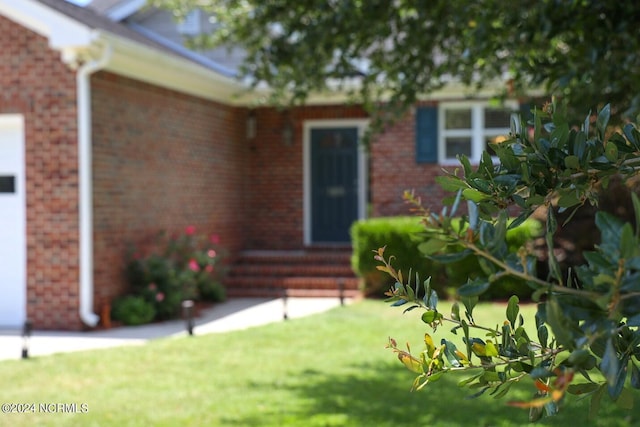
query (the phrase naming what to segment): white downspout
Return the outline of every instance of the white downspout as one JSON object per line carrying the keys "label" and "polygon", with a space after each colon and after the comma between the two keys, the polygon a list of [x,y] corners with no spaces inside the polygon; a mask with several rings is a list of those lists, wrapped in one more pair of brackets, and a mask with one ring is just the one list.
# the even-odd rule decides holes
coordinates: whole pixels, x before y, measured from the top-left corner
{"label": "white downspout", "polygon": [[90,78],[92,74],[106,66],[111,57],[111,46],[106,44],[99,58],[85,62],[78,68],[76,76],[77,84],[78,142],[79,184],[79,236],[80,242],[79,247],[80,255],[79,266],[80,272],[79,295],[79,314],[83,323],[90,327],[96,327],[100,317],[93,312],[93,295],[94,291],[93,276],[93,196],[92,173],[92,130],[91,107],[91,93]]}

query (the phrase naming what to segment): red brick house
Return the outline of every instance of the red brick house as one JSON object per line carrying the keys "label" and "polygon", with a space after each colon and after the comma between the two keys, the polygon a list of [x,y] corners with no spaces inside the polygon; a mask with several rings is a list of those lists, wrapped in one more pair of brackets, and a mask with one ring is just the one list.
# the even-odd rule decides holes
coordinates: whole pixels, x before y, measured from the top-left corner
{"label": "red brick house", "polygon": [[361,108],[346,104],[340,94],[314,97],[306,107],[285,111],[259,104],[260,93],[247,93],[232,71],[241,54],[222,61],[215,52],[195,56],[163,35],[151,24],[162,17],[138,0],[94,0],[94,9],[81,8],[60,0],[0,0],[0,296],[0,326],[18,326],[29,318],[37,329],[79,329],[98,326],[102,309],[127,289],[122,273],[128,244],[143,242],[161,229],[176,233],[191,225],[204,232],[216,232],[239,265],[226,285],[230,296],[267,294],[283,287],[335,294],[338,282],[353,290],[356,285],[348,266],[349,226],[358,218],[406,213],[400,194],[409,187],[438,204],[442,195],[433,178],[461,152],[477,159],[487,140],[507,133],[509,110],[489,108],[486,100],[469,100],[463,88],[452,87],[425,100],[396,125],[373,139],[368,154],[358,142],[369,120]]}

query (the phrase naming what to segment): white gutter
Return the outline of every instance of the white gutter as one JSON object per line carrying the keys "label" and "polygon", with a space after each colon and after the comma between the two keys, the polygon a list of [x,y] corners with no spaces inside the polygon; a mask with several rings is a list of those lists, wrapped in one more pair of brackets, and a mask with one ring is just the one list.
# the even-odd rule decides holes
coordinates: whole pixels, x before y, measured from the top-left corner
{"label": "white gutter", "polygon": [[93,196],[92,173],[92,140],[91,95],[90,76],[107,65],[111,57],[112,50],[110,45],[106,44],[99,58],[90,60],[84,63],[78,68],[76,76],[77,84],[78,142],[79,186],[79,224],[80,242],[79,249],[80,253],[79,314],[83,323],[90,327],[96,326],[100,318],[93,310],[93,295],[94,291],[93,274]]}

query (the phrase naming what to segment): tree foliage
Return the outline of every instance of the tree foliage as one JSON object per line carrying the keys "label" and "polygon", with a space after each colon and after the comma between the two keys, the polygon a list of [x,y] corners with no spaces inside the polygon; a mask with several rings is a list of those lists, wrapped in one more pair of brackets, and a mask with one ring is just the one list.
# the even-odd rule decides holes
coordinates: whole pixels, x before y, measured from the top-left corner
{"label": "tree foliage", "polygon": [[[469,91],[498,82],[496,94],[512,96],[536,88],[568,100],[570,106],[578,106],[579,112],[602,107],[597,101],[605,98],[611,104],[614,117],[621,111],[620,106],[631,107],[627,112],[635,112],[640,106],[640,41],[635,32],[640,17],[640,5],[635,2],[615,2],[604,0],[525,0],[516,4],[500,0],[339,0],[310,0],[304,1],[272,0],[152,0],[153,4],[172,9],[177,19],[183,19],[191,9],[199,7],[212,15],[216,30],[193,41],[196,45],[219,44],[242,47],[247,53],[242,72],[256,84],[267,83],[273,90],[273,98],[282,102],[303,102],[310,94],[340,88],[371,109],[382,99],[393,107],[411,105],[423,95],[440,88],[454,79],[469,86]],[[504,86],[505,77],[512,80]]]}
{"label": "tree foliage", "polygon": [[[392,338],[388,344],[407,367],[418,374],[414,387],[421,388],[452,371],[470,370],[473,374],[460,384],[479,390],[476,396],[486,392],[498,397],[506,395],[512,384],[525,379],[533,379],[532,401],[510,403],[515,406],[530,408],[531,420],[556,413],[565,394],[590,395],[593,414],[605,394],[624,407],[630,407],[632,397],[627,387],[640,389],[640,199],[632,193],[635,216],[635,226],[600,210],[596,215],[596,225],[601,235],[601,242],[594,251],[583,254],[587,263],[575,266],[565,275],[561,270],[553,248],[553,238],[558,230],[557,211],[573,212],[583,204],[598,204],[597,192],[607,188],[609,180],[616,175],[626,178],[636,175],[640,164],[640,133],[635,125],[627,123],[619,134],[607,130],[611,111],[608,105],[600,110],[593,126],[588,116],[580,129],[569,128],[564,108],[551,104],[543,111],[536,111],[531,124],[514,121],[510,140],[492,146],[500,161],[496,165],[486,151],[478,167],[472,167],[466,157],[460,157],[461,169],[440,177],[440,185],[456,193],[450,208],[433,213],[409,192],[405,198],[421,215],[432,243],[422,249],[429,258],[446,263],[470,256],[477,257],[484,274],[458,288],[459,301],[447,316],[437,310],[437,297],[428,280],[422,283],[416,278],[404,278],[401,271],[396,271],[382,248],[374,256],[381,263],[379,269],[392,275],[397,282],[387,295],[392,305],[424,310],[421,320],[435,328],[449,320],[462,337],[459,344],[444,340],[438,344],[429,334],[425,335],[426,349],[417,354],[402,350]],[[519,314],[518,299],[512,296],[506,308],[505,322],[498,326],[476,324],[472,313],[479,296],[505,275],[525,281],[531,287],[533,298],[538,304],[535,319],[537,337],[529,336],[523,326],[525,320]],[[536,274],[536,257],[523,248],[510,252],[505,240],[506,231],[528,217],[536,209],[546,209],[546,235],[549,277],[541,278]],[[465,200],[469,203],[468,212],[460,216],[467,226],[454,225],[459,204]],[[509,223],[507,212],[515,205],[523,213]],[[462,251],[451,253],[446,247],[462,247]]]}

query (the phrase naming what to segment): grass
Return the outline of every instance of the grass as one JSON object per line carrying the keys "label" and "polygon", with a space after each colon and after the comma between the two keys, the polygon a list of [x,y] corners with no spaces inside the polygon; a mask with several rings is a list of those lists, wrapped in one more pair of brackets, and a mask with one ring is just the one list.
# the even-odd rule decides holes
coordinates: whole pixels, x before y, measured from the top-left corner
{"label": "grass", "polygon": [[[505,400],[493,400],[489,395],[467,400],[469,390],[457,388],[457,381],[464,377],[444,378],[419,392],[409,392],[413,377],[384,346],[390,334],[400,342],[410,341],[418,351],[425,328],[416,311],[401,315],[401,309],[391,308],[379,301],[368,300],[317,315],[230,333],[157,340],[144,346],[119,348],[0,362],[0,402],[29,403],[86,403],[89,412],[81,414],[0,414],[0,425],[23,426],[59,426],[68,425],[101,426],[465,426],[510,426],[527,425],[527,412],[504,405]],[[608,402],[603,402],[599,419],[588,421],[588,402],[572,400],[558,416],[544,420],[541,425],[566,425],[625,426],[640,421],[640,411],[625,412]],[[484,305],[477,316],[499,324],[504,319],[504,306]],[[529,383],[518,386],[508,399],[528,399],[534,391]],[[526,320],[534,310],[524,307]],[[442,327],[436,335],[439,339],[446,330]]]}

